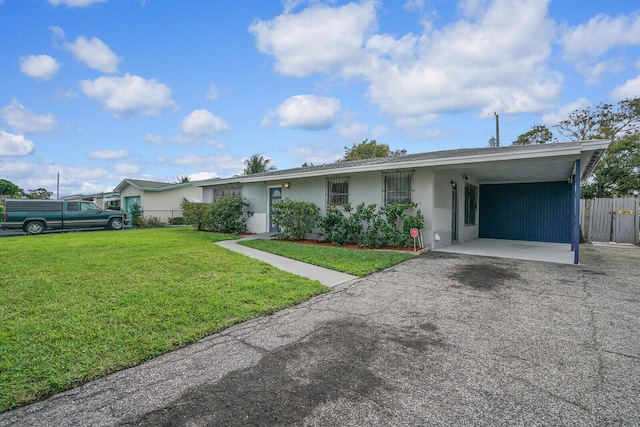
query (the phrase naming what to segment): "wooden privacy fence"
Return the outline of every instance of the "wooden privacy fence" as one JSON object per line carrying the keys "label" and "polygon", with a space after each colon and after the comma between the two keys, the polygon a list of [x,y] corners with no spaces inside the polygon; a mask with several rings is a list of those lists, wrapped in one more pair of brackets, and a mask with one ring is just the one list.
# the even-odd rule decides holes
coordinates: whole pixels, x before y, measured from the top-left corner
{"label": "wooden privacy fence", "polygon": [[640,244],[639,227],[640,229],[639,204],[640,199],[636,198],[610,198],[606,199],[581,199],[580,220],[582,236],[588,241],[599,242],[612,242],[619,243]]}

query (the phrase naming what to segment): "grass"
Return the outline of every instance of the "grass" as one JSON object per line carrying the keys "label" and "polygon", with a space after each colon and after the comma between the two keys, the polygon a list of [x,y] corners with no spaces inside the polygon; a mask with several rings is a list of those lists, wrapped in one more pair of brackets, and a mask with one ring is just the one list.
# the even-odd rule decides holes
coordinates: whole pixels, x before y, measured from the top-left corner
{"label": "grass", "polygon": [[249,240],[238,242],[240,244],[293,259],[354,275],[360,277],[382,270],[398,263],[414,257],[413,253],[374,250],[350,249],[333,246],[323,246],[307,245],[293,242],[274,240]]}
{"label": "grass", "polygon": [[328,289],[317,282],[290,274],[211,244],[230,236],[199,232],[186,228],[171,228],[105,232],[55,234],[2,238],[0,245],[0,393],[0,412],[37,400],[120,369],[132,366],[242,321],[289,307]]}

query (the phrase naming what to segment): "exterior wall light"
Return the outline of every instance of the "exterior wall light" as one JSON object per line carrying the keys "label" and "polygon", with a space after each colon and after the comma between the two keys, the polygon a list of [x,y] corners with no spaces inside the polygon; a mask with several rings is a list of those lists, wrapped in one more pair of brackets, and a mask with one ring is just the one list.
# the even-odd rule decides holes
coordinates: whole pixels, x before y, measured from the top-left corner
{"label": "exterior wall light", "polygon": [[289,182],[285,182],[284,185],[284,187],[288,189],[289,187],[290,189],[290,184]]}

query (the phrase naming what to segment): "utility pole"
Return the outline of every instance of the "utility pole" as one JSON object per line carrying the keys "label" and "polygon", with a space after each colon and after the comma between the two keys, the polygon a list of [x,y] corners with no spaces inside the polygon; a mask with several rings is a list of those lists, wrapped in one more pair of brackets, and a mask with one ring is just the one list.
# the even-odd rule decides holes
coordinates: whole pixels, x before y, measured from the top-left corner
{"label": "utility pole", "polygon": [[496,146],[498,147],[500,146],[499,129],[499,116],[496,111],[494,113],[496,121]]}
{"label": "utility pole", "polygon": [[58,171],[57,176],[57,199],[60,199],[59,191],[60,183],[60,175]]}

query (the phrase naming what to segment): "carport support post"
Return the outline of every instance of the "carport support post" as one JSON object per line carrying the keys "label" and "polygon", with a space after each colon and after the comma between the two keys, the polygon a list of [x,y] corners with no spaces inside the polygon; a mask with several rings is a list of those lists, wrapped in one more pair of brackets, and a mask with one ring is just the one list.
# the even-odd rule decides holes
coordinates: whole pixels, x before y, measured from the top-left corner
{"label": "carport support post", "polygon": [[574,225],[572,243],[573,241],[574,257],[574,264],[579,264],[579,256],[580,234],[580,200],[581,196],[580,191],[580,159],[575,160],[574,190]]}

